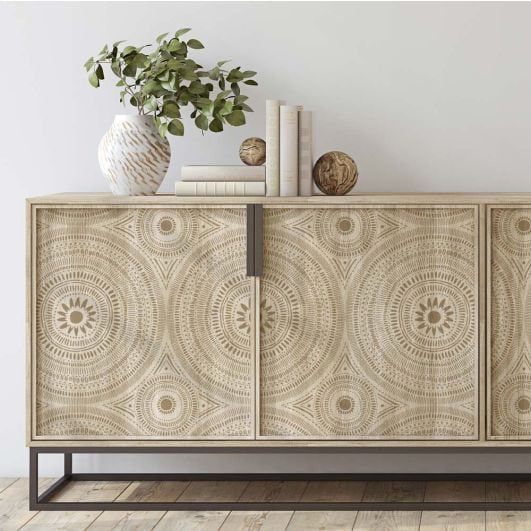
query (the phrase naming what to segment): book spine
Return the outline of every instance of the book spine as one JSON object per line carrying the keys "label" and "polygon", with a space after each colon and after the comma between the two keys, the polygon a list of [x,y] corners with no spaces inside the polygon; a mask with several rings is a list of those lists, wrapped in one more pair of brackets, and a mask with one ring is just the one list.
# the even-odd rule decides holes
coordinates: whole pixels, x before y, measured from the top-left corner
{"label": "book spine", "polygon": [[261,196],[265,195],[265,182],[253,182],[229,181],[223,182],[219,181],[197,182],[187,182],[179,181],[175,183],[175,195],[180,196]]}
{"label": "book spine", "polygon": [[298,110],[297,106],[281,105],[280,108],[280,196],[298,196]]}
{"label": "book spine", "polygon": [[266,194],[269,196],[278,196],[280,193],[280,141],[279,137],[280,127],[280,100],[266,100]]}
{"label": "book spine", "polygon": [[185,166],[181,168],[181,181],[232,181],[265,181],[265,168],[262,166]]}
{"label": "book spine", "polygon": [[312,112],[300,110],[298,115],[299,119],[298,138],[298,147],[299,149],[298,156],[299,196],[313,196],[312,163]]}

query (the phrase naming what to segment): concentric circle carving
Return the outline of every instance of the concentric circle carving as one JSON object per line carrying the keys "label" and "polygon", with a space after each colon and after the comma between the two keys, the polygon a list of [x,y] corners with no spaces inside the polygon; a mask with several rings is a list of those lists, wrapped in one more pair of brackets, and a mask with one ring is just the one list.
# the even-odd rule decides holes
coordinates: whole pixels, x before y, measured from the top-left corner
{"label": "concentric circle carving", "polygon": [[420,400],[435,398],[439,401],[451,403],[469,397],[473,389],[473,375],[475,359],[476,327],[474,260],[474,247],[471,240],[449,235],[422,234],[417,232],[414,236],[376,248],[367,258],[363,275],[359,277],[359,285],[353,287],[347,302],[350,344],[359,346],[359,360],[367,377],[386,392],[397,393],[407,401],[414,397]]}
{"label": "concentric circle carving", "polygon": [[137,392],[135,400],[136,417],[144,433],[161,436],[188,434],[196,420],[198,402],[196,394],[190,382],[174,374],[157,374],[145,380]]}
{"label": "concentric circle carving", "polygon": [[469,434],[474,433],[475,427],[475,414],[471,411],[468,415],[464,415],[461,409],[446,407],[439,407],[436,415],[431,411],[425,408],[420,407],[404,409],[399,414],[393,417],[388,419],[379,426],[375,427],[375,431],[383,437],[419,438],[436,439],[457,439],[462,438],[464,434]]}
{"label": "concentric circle carving", "polygon": [[317,390],[315,397],[315,414],[319,429],[331,435],[346,436],[356,434],[366,434],[370,429],[377,415],[376,391],[371,387],[370,382],[350,374],[335,374],[323,380]]}
{"label": "concentric circle carving", "polygon": [[147,251],[149,255],[164,258],[177,255],[190,250],[197,238],[199,219],[196,211],[189,209],[139,209],[136,215],[136,228],[135,233],[141,247]]}
{"label": "concentric circle carving", "polygon": [[311,235],[317,239],[316,244],[320,246],[322,250],[334,256],[348,256],[367,251],[372,244],[378,229],[376,211],[369,209],[320,209],[312,216],[314,229]]}
{"label": "concentric circle carving", "polygon": [[87,439],[93,437],[105,437],[111,439],[133,435],[135,427],[124,417],[116,414],[107,408],[87,407],[76,409],[69,407],[56,407],[53,411],[39,414],[36,429],[37,435],[79,439]]}
{"label": "concentric circle carving", "polygon": [[245,235],[240,234],[218,240],[211,238],[207,245],[200,246],[181,263],[170,294],[169,303],[170,317],[169,328],[172,344],[177,347],[180,361],[187,369],[187,373],[199,386],[211,386],[225,397],[249,397],[250,391],[250,283],[245,271]]}
{"label": "concentric circle carving", "polygon": [[160,307],[161,295],[153,284],[148,264],[110,239],[92,233],[74,237],[62,236],[50,237],[41,243],[38,250],[38,278],[36,309],[37,314],[38,372],[40,390],[55,396],[100,400],[108,393],[114,393],[147,364],[164,330],[160,324],[164,317]]}
{"label": "concentric circle carving", "polygon": [[525,257],[529,257],[531,253],[531,209],[493,209],[492,214],[492,234],[497,246],[504,252],[514,256]]}
{"label": "concentric circle carving", "polygon": [[342,294],[335,280],[330,264],[301,241],[294,238],[284,238],[280,232],[265,232],[264,274],[261,280],[261,297],[263,304],[261,311],[261,365],[264,379],[267,383],[263,390],[264,394],[290,393],[306,381],[311,382],[313,377],[337,355],[343,332],[343,320],[338,318],[338,311],[342,304]]}
{"label": "concentric circle carving", "polygon": [[493,426],[495,435],[515,436],[528,435],[531,431],[531,375],[529,372],[519,371],[518,372],[507,376],[502,380],[498,380],[494,388],[493,399]]}

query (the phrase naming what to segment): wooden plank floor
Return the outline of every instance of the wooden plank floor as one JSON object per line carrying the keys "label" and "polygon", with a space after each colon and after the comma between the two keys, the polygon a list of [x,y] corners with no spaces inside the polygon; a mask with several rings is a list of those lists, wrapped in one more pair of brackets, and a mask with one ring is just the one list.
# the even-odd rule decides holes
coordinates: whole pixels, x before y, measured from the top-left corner
{"label": "wooden plank floor", "polygon": [[[342,511],[328,512],[292,511],[218,511],[198,512],[182,511],[34,512],[28,511],[28,480],[19,478],[0,479],[0,530],[22,529],[46,531],[51,529],[72,530],[115,530],[250,531],[372,530],[425,531],[488,531],[531,530],[531,512],[460,512],[409,511],[399,512]],[[217,501],[221,500],[258,501],[463,501],[531,501],[531,482],[364,482],[331,481],[327,482],[281,481],[161,482],[116,482],[97,481],[71,483],[53,501],[161,501],[194,500]],[[41,490],[51,483],[52,479],[42,479],[40,485]]]}

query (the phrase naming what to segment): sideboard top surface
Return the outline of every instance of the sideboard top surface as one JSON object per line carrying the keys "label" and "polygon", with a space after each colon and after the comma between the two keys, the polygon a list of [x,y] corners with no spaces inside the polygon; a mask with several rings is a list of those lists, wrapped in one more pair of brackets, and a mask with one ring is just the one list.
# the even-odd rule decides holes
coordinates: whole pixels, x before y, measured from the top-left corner
{"label": "sideboard top surface", "polygon": [[249,204],[280,205],[333,205],[384,204],[525,204],[531,202],[531,191],[520,193],[359,193],[342,196],[331,196],[319,195],[307,197],[283,197],[259,196],[237,197],[204,197],[198,196],[190,197],[176,196],[172,194],[158,194],[151,196],[116,196],[110,193],[61,193],[28,198],[27,202],[31,205],[168,205],[176,204],[205,205],[242,205]]}

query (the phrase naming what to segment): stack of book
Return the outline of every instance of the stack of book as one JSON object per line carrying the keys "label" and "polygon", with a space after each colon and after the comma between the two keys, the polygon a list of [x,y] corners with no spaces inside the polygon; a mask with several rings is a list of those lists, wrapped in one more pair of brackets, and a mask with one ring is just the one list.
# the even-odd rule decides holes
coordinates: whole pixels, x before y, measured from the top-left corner
{"label": "stack of book", "polygon": [[266,194],[265,174],[267,169],[263,166],[245,166],[241,165],[227,166],[183,166],[181,172],[181,181],[175,182],[175,194],[179,196],[262,196]]}
{"label": "stack of book", "polygon": [[313,191],[312,168],[312,111],[305,111],[301,106],[285,105],[279,100],[266,100],[266,195],[271,196],[311,196]]}

